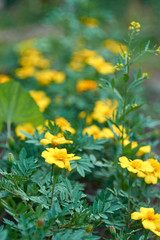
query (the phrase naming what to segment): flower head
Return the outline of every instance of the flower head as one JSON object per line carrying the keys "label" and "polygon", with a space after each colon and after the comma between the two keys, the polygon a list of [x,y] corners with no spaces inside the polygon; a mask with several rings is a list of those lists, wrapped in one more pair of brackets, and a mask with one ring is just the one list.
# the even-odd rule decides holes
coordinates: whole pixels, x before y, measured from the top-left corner
{"label": "flower head", "polygon": [[133,160],[133,161],[124,156],[123,156],[119,158],[119,164],[120,164],[122,168],[127,168],[128,171],[133,173],[137,174],[138,177],[145,177],[145,173],[148,172],[152,172],[153,170],[153,168],[149,162],[140,160],[141,159],[137,159]]}
{"label": "flower head", "polygon": [[58,125],[58,126],[62,131],[66,131],[64,130],[71,132],[73,135],[75,133],[75,129],[71,127],[70,123],[64,118],[62,117],[58,118],[55,120],[56,125]]}
{"label": "flower head", "polygon": [[157,225],[157,221],[158,222],[160,223],[160,214],[155,214],[154,209],[152,208],[147,208],[141,207],[140,210],[140,212],[135,212],[131,214],[131,219],[136,220],[140,220],[141,218],[143,226],[143,227],[150,230],[155,230]]}
{"label": "flower head", "polygon": [[136,30],[134,31],[139,32],[140,30],[141,25],[140,24],[139,22],[132,21],[129,27],[130,30]]}
{"label": "flower head", "polygon": [[19,125],[15,128],[15,132],[17,137],[20,137],[21,140],[25,140],[26,137],[25,137],[23,133],[19,132],[22,131],[28,133],[32,135],[34,134],[35,128],[31,123],[24,123],[23,125]]}
{"label": "flower head", "polygon": [[147,172],[144,179],[146,180],[144,181],[148,184],[156,184],[158,181],[158,177],[160,180],[160,162],[159,164],[158,160],[154,159],[150,158],[152,159],[147,159],[147,163],[148,161],[151,165],[153,169],[153,171],[151,172]]}
{"label": "flower head", "polygon": [[2,74],[0,74],[0,84],[7,82],[11,80],[9,76]]}
{"label": "flower head", "polygon": [[81,80],[77,83],[76,89],[78,90],[76,91],[80,93],[88,90],[90,90],[92,91],[96,89],[97,83],[95,81],[91,80]]}
{"label": "flower head", "polygon": [[45,137],[44,139],[40,140],[40,143],[45,146],[45,145],[52,144],[53,147],[55,147],[62,144],[66,144],[71,143],[72,145],[73,141],[69,140],[66,140],[64,136],[60,133],[57,135],[56,136],[51,134],[52,133],[46,132],[44,137]]}
{"label": "flower head", "polygon": [[71,171],[70,162],[68,161],[73,160],[77,160],[82,158],[78,156],[75,156],[75,154],[68,154],[66,149],[64,148],[65,149],[51,148],[47,148],[46,150],[42,152],[41,156],[46,159],[45,160],[45,161],[50,164],[54,164],[58,166],[60,168],[64,168],[70,171]]}
{"label": "flower head", "polygon": [[41,112],[44,112],[45,108],[50,104],[51,100],[46,94],[44,91],[40,91],[32,90],[31,89],[30,94],[35,101],[39,107]]}
{"label": "flower head", "polygon": [[84,129],[83,130],[83,135],[87,134],[86,133],[90,136],[93,135],[94,140],[100,139],[100,137],[101,131],[99,127],[95,125],[92,125]]}
{"label": "flower head", "polygon": [[128,49],[126,45],[116,41],[112,39],[106,39],[103,43],[106,48],[110,51],[116,55],[120,54],[123,55],[123,52],[128,51]]}

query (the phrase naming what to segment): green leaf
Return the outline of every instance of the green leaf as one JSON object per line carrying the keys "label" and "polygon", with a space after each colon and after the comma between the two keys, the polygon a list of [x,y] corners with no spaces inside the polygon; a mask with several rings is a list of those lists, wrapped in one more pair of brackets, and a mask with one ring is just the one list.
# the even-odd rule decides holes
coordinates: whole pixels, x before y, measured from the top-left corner
{"label": "green leaf", "polygon": [[36,126],[39,125],[43,123],[43,116],[34,100],[33,99],[30,95],[19,83],[14,81],[9,81],[11,82],[5,83],[0,85],[0,122],[6,122],[18,124],[21,124],[25,122],[29,122],[34,123],[32,124]]}

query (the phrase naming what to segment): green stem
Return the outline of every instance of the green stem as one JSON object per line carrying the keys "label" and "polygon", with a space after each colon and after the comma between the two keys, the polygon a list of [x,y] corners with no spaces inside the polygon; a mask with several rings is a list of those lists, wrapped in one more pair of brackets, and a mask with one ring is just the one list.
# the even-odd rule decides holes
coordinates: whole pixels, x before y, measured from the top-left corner
{"label": "green stem", "polygon": [[11,135],[11,122],[9,121],[7,121],[7,137],[8,139]]}
{"label": "green stem", "polygon": [[59,174],[59,168],[55,166],[53,168],[52,166],[51,175],[52,177],[53,175],[53,182],[52,191],[51,200],[51,204],[52,206],[54,191],[55,187]]}

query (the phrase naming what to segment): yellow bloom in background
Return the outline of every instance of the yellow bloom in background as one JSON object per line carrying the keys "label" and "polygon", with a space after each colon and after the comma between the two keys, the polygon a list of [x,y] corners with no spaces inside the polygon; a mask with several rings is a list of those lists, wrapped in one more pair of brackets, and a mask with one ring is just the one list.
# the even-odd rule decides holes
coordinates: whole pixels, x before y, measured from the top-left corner
{"label": "yellow bloom in background", "polygon": [[39,84],[43,86],[46,86],[52,83],[53,74],[52,70],[46,69],[44,70],[40,70],[35,73],[35,75],[34,75]]}
{"label": "yellow bloom in background", "polygon": [[46,69],[44,70],[40,70],[35,73],[35,77],[39,84],[43,86],[46,86],[52,83],[52,82],[59,83],[63,83],[65,80],[65,73],[63,72],[59,72],[55,70]]}
{"label": "yellow bloom in background", "polygon": [[153,168],[149,162],[140,160],[141,159],[137,159],[133,160],[133,161],[124,156],[123,156],[119,158],[119,164],[120,164],[122,168],[127,168],[128,171],[133,173],[137,174],[138,177],[145,177],[145,173],[148,172],[152,172],[153,170]]}
{"label": "yellow bloom in background", "polygon": [[65,73],[61,71],[62,72],[55,71],[57,70],[52,70],[53,75],[52,80],[54,82],[58,84],[59,84],[64,82],[66,77]]}
{"label": "yellow bloom in background", "polygon": [[100,139],[100,135],[101,131],[99,127],[95,125],[92,125],[84,129],[83,130],[82,134],[85,135],[87,132],[88,136],[91,136],[92,135],[94,139],[95,140]]}
{"label": "yellow bloom in background", "polygon": [[66,131],[64,130],[71,132],[73,135],[75,133],[75,129],[71,127],[71,125],[65,118],[61,117],[59,119],[58,117],[55,121],[56,125],[58,125],[58,126],[62,131]]}
{"label": "yellow bloom in background", "polygon": [[[115,134],[120,138],[122,138],[123,135],[124,143],[124,147],[126,143],[126,145],[129,143],[128,138],[129,138],[127,134],[126,133],[125,127],[124,129],[122,125],[119,125],[118,127],[112,124],[112,127]],[[121,144],[122,143],[122,139],[120,139]]]}
{"label": "yellow bloom in background", "polygon": [[109,128],[105,128],[107,127],[103,128],[100,134],[100,139],[106,138],[107,139],[113,139],[114,137],[114,135],[111,129]]}
{"label": "yellow bloom in background", "polygon": [[130,24],[129,29],[131,30],[135,30],[137,32],[141,31],[140,30],[141,25],[140,24],[139,22],[132,21]]}
{"label": "yellow bloom in background", "polygon": [[34,76],[35,70],[35,68],[31,66],[24,66],[26,67],[18,68],[15,70],[15,74],[21,79],[23,79]]}
{"label": "yellow bloom in background", "polygon": [[112,39],[106,39],[103,43],[106,48],[110,51],[116,55],[121,54],[122,56],[124,52],[128,52],[128,49],[126,45],[122,43],[116,41]]}
{"label": "yellow bloom in background", "polygon": [[151,172],[146,173],[145,179],[144,177],[146,183],[149,184],[157,184],[158,180],[158,177],[160,180],[160,162],[159,164],[158,160],[154,159],[150,158],[152,159],[147,159],[147,163],[148,161],[151,165],[153,169],[153,171]]}
{"label": "yellow bloom in background", "polygon": [[141,156],[144,154],[147,154],[151,152],[151,146],[149,145],[144,146],[140,147],[137,153],[136,154],[136,155]]}
{"label": "yellow bloom in background", "polygon": [[93,91],[94,90],[96,89],[97,83],[95,81],[91,80],[80,80],[77,84],[76,88],[77,92],[81,93],[82,92],[89,90]]}
{"label": "yellow bloom in background", "polygon": [[92,27],[93,28],[98,26],[98,20],[94,18],[87,17],[83,16],[82,18],[81,16],[81,20],[83,24],[89,27]]}
{"label": "yellow bloom in background", "polygon": [[60,133],[57,135],[56,136],[51,134],[50,132],[46,132],[44,138],[45,139],[40,140],[40,143],[45,146],[45,145],[52,144],[53,147],[55,147],[62,144],[70,144],[68,143],[72,144],[74,142],[70,140],[66,140],[64,136]]}
{"label": "yellow bloom in background", "polygon": [[82,111],[78,114],[78,118],[82,118],[82,119],[86,117],[86,112],[84,111]]}
{"label": "yellow bloom in background", "polygon": [[160,214],[155,214],[154,209],[152,208],[147,208],[141,207],[140,210],[140,212],[135,212],[131,214],[131,219],[136,220],[140,220],[140,219],[142,220],[142,224],[145,229],[154,230],[157,228],[157,223],[159,223],[160,225]]}
{"label": "yellow bloom in background", "polygon": [[50,104],[51,100],[46,94],[44,91],[40,91],[32,90],[29,92],[32,97],[35,101],[39,107],[41,112],[45,112],[44,111],[48,106]]}
{"label": "yellow bloom in background", "polygon": [[0,84],[10,81],[12,79],[10,77],[6,75],[0,74]]}
{"label": "yellow bloom in background", "polygon": [[106,99],[106,101],[104,100],[100,100],[95,103],[95,106],[93,110],[92,117],[92,118],[100,123],[103,123],[107,121],[107,118],[113,118],[113,114],[114,114],[118,105],[118,102],[116,100],[112,101],[111,99]]}
{"label": "yellow bloom in background", "polygon": [[15,128],[15,132],[17,137],[20,137],[21,140],[25,140],[26,138],[23,133],[19,132],[22,131],[32,135],[34,134],[35,128],[33,125],[34,124],[28,123],[24,123],[23,125],[19,125]]}
{"label": "yellow bloom in background", "polygon": [[51,148],[47,148],[46,150],[42,152],[41,156],[46,159],[45,160],[45,161],[50,164],[54,164],[58,166],[60,168],[64,168],[70,171],[71,171],[70,162],[68,161],[73,160],[77,160],[82,158],[78,156],[75,156],[75,154],[68,154],[66,149]]}
{"label": "yellow bloom in background", "polygon": [[82,71],[84,68],[87,62],[87,60],[95,56],[96,55],[96,51],[91,50],[87,49],[82,49],[78,51],[76,51],[72,54],[71,61],[69,64],[69,66],[72,70],[77,71]]}
{"label": "yellow bloom in background", "polygon": [[88,65],[89,65],[95,68],[99,73],[107,75],[105,74],[113,74],[115,71],[113,64],[105,61],[105,60],[102,56],[96,55],[98,56],[92,56],[94,57],[90,58],[86,61]]}
{"label": "yellow bloom in background", "polygon": [[[137,156],[141,156],[145,154],[147,154],[151,152],[151,146],[149,145],[145,145],[147,146],[143,146],[139,148],[136,154]],[[137,147],[138,147],[138,142],[134,141],[135,142],[129,142],[131,141],[128,140],[124,141],[124,146],[126,146],[131,143],[131,149],[133,149]]]}

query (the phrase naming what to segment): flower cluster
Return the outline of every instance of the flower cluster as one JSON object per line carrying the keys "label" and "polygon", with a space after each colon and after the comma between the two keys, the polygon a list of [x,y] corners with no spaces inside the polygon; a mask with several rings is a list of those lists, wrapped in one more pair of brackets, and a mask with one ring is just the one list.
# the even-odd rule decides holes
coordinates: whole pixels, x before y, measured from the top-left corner
{"label": "flower cluster", "polygon": [[35,41],[31,40],[25,42],[19,46],[19,52],[20,56],[19,63],[21,67],[16,69],[15,73],[20,79],[24,79],[29,77],[33,77],[37,80],[40,85],[45,86],[51,84],[52,82],[59,83],[63,83],[65,80],[65,73],[63,72],[59,72],[50,68],[50,61],[42,55],[42,54],[39,50],[34,47],[34,42]]}
{"label": "flower cluster", "polygon": [[143,227],[146,229],[148,229],[153,232],[158,236],[160,237],[160,214],[155,214],[155,212],[153,208],[147,208],[141,207],[140,210],[140,212],[133,212],[131,215],[131,219],[136,220],[141,220],[142,222]]}
{"label": "flower cluster", "polygon": [[103,43],[106,48],[114,54],[117,55],[119,54],[123,56],[124,51],[125,52],[128,52],[128,49],[126,45],[122,43],[116,41],[112,39],[105,39]]}
{"label": "flower cluster", "polygon": [[136,30],[134,31],[139,32],[140,30],[141,25],[140,24],[139,22],[132,21],[129,27],[130,30]]}
{"label": "flower cluster", "polygon": [[116,100],[112,101],[111,99],[108,99],[104,100],[100,100],[95,103],[95,106],[92,113],[88,115],[87,120],[87,124],[89,124],[94,120],[95,120],[100,123],[103,123],[107,121],[107,118],[113,118],[115,113],[116,113],[116,109],[118,105],[118,102]]}
{"label": "flower cluster", "polygon": [[[65,138],[63,135],[63,133],[59,133],[59,134],[55,136],[48,132],[46,132],[45,137],[45,138],[40,141],[42,145],[46,145],[51,144],[53,148],[48,148],[44,151],[42,153],[42,157],[45,158],[45,161],[50,164],[54,164],[58,166],[60,168],[64,168],[70,171],[71,171],[70,162],[68,161],[73,160],[77,160],[82,158],[78,156],[75,156],[75,154],[68,154],[66,149],[58,149],[57,146],[63,144],[72,144],[73,142],[73,141],[65,139]],[[56,123],[60,128],[63,131],[67,130],[72,132],[73,133],[75,132],[73,128],[72,128],[70,124],[66,119],[62,118],[59,118],[55,120]]]}
{"label": "flower cluster", "polygon": [[127,168],[128,171],[134,173],[139,177],[144,179],[147,184],[156,184],[160,178],[160,163],[155,159],[148,159],[145,161],[143,161],[140,159],[131,160],[124,156],[123,156],[119,158],[119,164],[120,164],[122,168]]}
{"label": "flower cluster", "polygon": [[32,90],[29,92],[31,96],[35,101],[39,107],[41,112],[44,112],[46,108],[47,108],[51,101],[51,100],[46,94],[44,91],[40,91]]}
{"label": "flower cluster", "polygon": [[81,93],[82,92],[89,90],[93,91],[94,90],[96,89],[97,85],[96,81],[90,80],[81,80],[79,81],[78,82],[76,88],[77,92]]}
{"label": "flower cluster", "polygon": [[91,50],[87,49],[83,49],[78,51],[77,51],[72,54],[72,56],[71,61],[69,65],[72,70],[77,71],[82,71],[84,68],[86,64],[87,64],[93,67],[98,73],[106,75],[107,74],[113,74],[115,70],[114,71],[113,64],[109,62],[106,62],[104,58],[96,53],[96,51]]}
{"label": "flower cluster", "polygon": [[10,81],[12,79],[8,76],[3,74],[0,74],[0,84]]}

